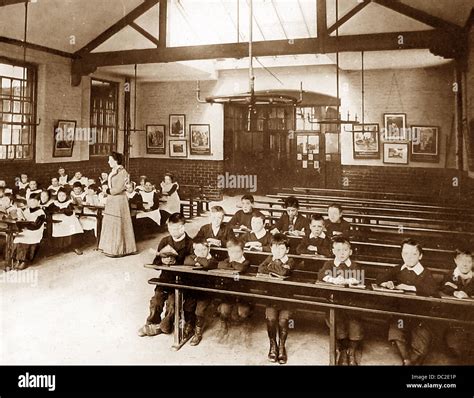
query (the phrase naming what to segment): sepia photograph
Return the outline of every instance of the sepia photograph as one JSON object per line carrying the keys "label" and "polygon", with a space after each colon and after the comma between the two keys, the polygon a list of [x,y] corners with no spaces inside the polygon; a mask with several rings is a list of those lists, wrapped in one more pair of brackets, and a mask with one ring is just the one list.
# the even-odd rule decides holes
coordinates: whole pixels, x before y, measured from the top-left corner
{"label": "sepia photograph", "polygon": [[75,395],[127,393],[140,396],[239,392],[279,392],[289,397],[350,395],[407,397],[424,392],[432,396],[473,396],[474,346],[474,0],[0,0],[0,398],[40,394]]}

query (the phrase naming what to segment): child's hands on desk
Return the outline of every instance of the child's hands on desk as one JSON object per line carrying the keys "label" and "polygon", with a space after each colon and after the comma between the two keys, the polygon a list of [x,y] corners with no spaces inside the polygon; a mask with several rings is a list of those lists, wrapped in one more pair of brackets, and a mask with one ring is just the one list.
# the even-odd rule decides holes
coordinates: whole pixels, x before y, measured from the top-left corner
{"label": "child's hands on desk", "polygon": [[310,244],[307,248],[308,251],[317,252],[318,250],[317,246],[311,245]]}
{"label": "child's hands on desk", "polygon": [[454,297],[455,297],[459,299],[464,299],[469,298],[469,295],[463,291],[456,291],[453,293]]}
{"label": "child's hands on desk", "polygon": [[209,244],[214,246],[221,247],[221,241],[218,239],[212,238],[208,238],[207,241]]}
{"label": "child's hands on desk", "polygon": [[163,257],[162,259],[162,263],[165,265],[174,265],[176,263],[176,259],[173,257]]}
{"label": "child's hands on desk", "polygon": [[411,291],[416,292],[416,287],[411,285],[403,284],[405,283],[401,283],[397,285],[396,284],[396,289],[407,291]]}
{"label": "child's hands on desk", "polygon": [[293,230],[291,231],[287,231],[286,234],[290,236],[296,236],[294,237],[303,236],[306,234],[304,232],[297,230]]}
{"label": "child's hands on desk", "polygon": [[257,241],[253,241],[255,242],[247,242],[244,247],[250,250],[255,250],[262,251],[262,243]]}
{"label": "child's hands on desk", "polygon": [[347,282],[345,278],[341,275],[336,276],[338,277],[333,277],[329,276],[323,279],[326,282],[331,283],[337,285],[343,285],[347,284]]}
{"label": "child's hands on desk", "polygon": [[389,281],[381,283],[380,282],[380,286],[385,288],[393,290],[394,288],[395,290],[395,286],[393,282],[394,281]]}

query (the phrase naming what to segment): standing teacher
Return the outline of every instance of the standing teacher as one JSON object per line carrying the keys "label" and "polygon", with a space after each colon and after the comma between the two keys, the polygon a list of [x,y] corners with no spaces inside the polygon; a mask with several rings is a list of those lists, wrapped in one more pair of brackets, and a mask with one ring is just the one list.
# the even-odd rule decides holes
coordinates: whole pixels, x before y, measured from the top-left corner
{"label": "standing teacher", "polygon": [[105,209],[103,213],[103,221],[101,234],[99,248],[106,256],[113,257],[120,257],[136,253],[136,246],[132,223],[126,191],[126,185],[129,180],[129,175],[123,166],[123,155],[116,152],[112,152],[109,157],[108,163],[112,170],[108,177],[107,199]]}

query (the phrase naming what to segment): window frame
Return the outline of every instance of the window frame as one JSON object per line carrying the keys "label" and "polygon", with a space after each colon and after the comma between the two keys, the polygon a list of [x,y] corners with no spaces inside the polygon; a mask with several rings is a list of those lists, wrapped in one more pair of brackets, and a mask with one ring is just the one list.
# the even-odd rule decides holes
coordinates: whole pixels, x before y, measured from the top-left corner
{"label": "window frame", "polygon": [[[116,151],[118,146],[119,124],[120,95],[120,82],[116,81],[99,78],[91,77],[90,82],[90,90],[91,88],[90,97],[89,117],[90,129],[98,127],[96,126],[92,126],[92,103],[93,105],[92,97],[92,93],[93,81],[96,81],[104,83],[108,83],[112,85],[116,86],[116,91],[115,100],[116,104],[115,127],[115,142],[112,143],[112,151]],[[105,154],[93,154],[91,148],[99,143],[96,143],[89,146],[89,157],[96,158],[104,158],[109,156],[109,153]]]}
{"label": "window frame", "polygon": [[[33,123],[36,123],[37,119],[38,90],[38,65],[30,62],[24,62],[24,61],[3,56],[0,56],[0,63],[11,65],[15,67],[20,67],[28,69],[33,75],[33,82],[32,87],[33,91],[32,96],[32,102],[33,108],[31,116]],[[31,157],[27,158],[0,159],[0,164],[13,163],[11,162],[21,163],[36,162],[36,145],[37,125],[33,125],[31,132]],[[27,78],[28,81],[28,75]]]}

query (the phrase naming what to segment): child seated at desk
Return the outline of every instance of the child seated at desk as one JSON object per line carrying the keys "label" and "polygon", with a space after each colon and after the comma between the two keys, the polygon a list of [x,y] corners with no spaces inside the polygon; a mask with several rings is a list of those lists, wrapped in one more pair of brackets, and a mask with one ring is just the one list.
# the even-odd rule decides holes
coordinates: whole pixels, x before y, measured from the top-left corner
{"label": "child seated at desk", "polygon": [[[250,314],[250,305],[238,298],[232,298],[230,299],[223,299],[222,303],[218,306],[218,311],[220,319],[219,325],[218,336],[219,342],[223,342],[228,334],[229,323],[232,317],[238,324],[242,324],[247,319]],[[244,243],[241,239],[233,237],[227,243],[227,248],[228,258],[218,263],[218,269],[236,272],[242,274],[248,271],[250,264],[250,262],[244,258]]]}
{"label": "child seated at desk", "polygon": [[[17,224],[21,231],[13,240],[13,250],[12,255],[13,263],[12,265],[13,269],[24,270],[30,265],[34,258],[39,245],[43,237],[44,229],[44,225],[46,220],[46,216],[44,212],[39,206],[39,194],[31,194],[27,202],[27,208],[19,214],[18,224]],[[27,222],[27,224],[21,225],[21,221]]]}
{"label": "child seated at desk", "polygon": [[26,173],[22,173],[19,179],[17,178],[15,179],[16,183],[16,186],[19,191],[23,191],[26,192],[26,190],[28,187],[29,183],[28,176]]}
{"label": "child seated at desk", "polygon": [[95,237],[97,238],[97,220],[98,210],[88,207],[89,206],[97,207],[100,206],[98,194],[98,187],[96,184],[92,184],[88,186],[82,204],[84,206],[82,209],[82,215],[78,218],[84,231],[93,231]]}
{"label": "child seated at desk", "polygon": [[39,205],[47,215],[51,213],[54,202],[51,197],[51,194],[49,190],[42,190],[40,194],[40,200]]}
{"label": "child seated at desk", "polygon": [[75,185],[73,184],[77,182],[78,182],[82,184],[82,186],[86,186],[88,181],[87,177],[83,176],[81,172],[77,171],[74,175],[74,177],[67,183],[71,186]]}
{"label": "child seated at desk", "polygon": [[263,251],[267,252],[270,251],[272,236],[265,228],[265,216],[256,214],[252,217],[251,224],[251,231],[246,233],[242,238],[245,243],[245,249],[252,250]]}
{"label": "child seated at desk", "polygon": [[342,235],[346,237],[350,237],[350,225],[347,221],[342,218],[343,211],[341,206],[338,204],[331,204],[328,208],[328,218],[325,222],[326,233],[331,239],[332,237]]}
{"label": "child seated at desk", "polygon": [[128,182],[126,185],[126,192],[128,199],[131,215],[132,218],[135,218],[138,212],[146,210],[145,209],[143,204],[143,200],[141,195],[136,191],[134,182]]}
{"label": "child seated at desk", "polygon": [[107,196],[108,185],[106,184],[102,184],[101,187],[100,191],[98,194],[99,201],[100,205],[105,206],[107,201]]}
{"label": "child seated at desk", "polygon": [[[178,213],[173,213],[167,221],[169,235],[162,238],[158,246],[157,254],[153,262],[156,265],[183,265],[186,257],[192,253],[193,248],[192,241],[185,231],[185,220],[184,216]],[[146,324],[138,331],[139,336],[154,336],[163,333],[168,334],[172,332],[174,313],[174,290],[156,286],[153,297],[151,298],[149,307],[150,311],[149,315],[146,320]],[[185,328],[185,335],[191,335],[194,326],[190,323],[194,319],[194,314],[186,311],[185,316],[186,323]],[[161,314],[165,305],[166,302],[166,310],[164,318],[161,320]]]}
{"label": "child seated at desk", "polygon": [[225,213],[224,209],[220,206],[212,206],[210,210],[210,223],[202,226],[199,231],[194,240],[201,239],[205,239],[210,246],[221,247],[225,247],[228,240],[235,236],[231,228],[223,221]]}
{"label": "child seated at desk", "polygon": [[66,173],[65,169],[62,167],[61,166],[58,170],[58,176],[57,178],[60,185],[60,186],[65,187],[63,186],[68,185],[68,176]]}
{"label": "child seated at desk", "polygon": [[330,239],[324,231],[324,218],[319,214],[312,214],[311,217],[309,227],[310,232],[309,235],[305,235],[301,242],[298,246],[296,250],[297,254],[307,254],[327,256],[331,255],[331,249],[332,244]]}
{"label": "child seated at desk", "polygon": [[[151,225],[146,225],[146,229],[156,229],[156,226],[161,226],[162,220],[162,213],[159,208],[160,206],[160,196],[155,190],[153,185],[150,181],[146,181],[145,184],[144,189],[139,191],[139,194],[142,198],[142,203],[145,211],[137,213],[137,219],[141,219],[145,218],[150,220],[155,223]],[[165,218],[163,221],[167,219]]]}
{"label": "child seated at desk", "polygon": [[[358,264],[350,258],[352,251],[350,242],[342,236],[334,238],[332,242],[332,251],[335,257],[334,260],[327,261],[318,273],[318,281],[339,285],[363,285],[364,281],[364,272]],[[352,313],[338,309],[336,319],[336,336],[339,355],[337,363],[340,365],[346,365],[353,366],[358,365],[356,358],[357,352],[361,345],[364,335],[362,324],[359,318]]]}
{"label": "child seated at desk", "polygon": [[103,171],[100,175],[99,180],[100,185],[107,184],[108,184],[108,173],[104,172]]}
{"label": "child seated at desk", "polygon": [[[188,293],[184,305],[184,311],[194,311],[195,317],[195,324],[194,335],[190,342],[191,346],[196,346],[201,342],[205,320],[205,312],[209,305],[210,305],[211,299],[207,294],[199,292]],[[193,248],[194,254],[188,255],[184,261],[184,265],[193,266],[199,269],[205,270],[217,268],[218,262],[210,255],[209,245],[204,238],[202,238],[193,240]]]}
{"label": "child seated at desk", "polygon": [[[438,286],[430,271],[424,267],[420,262],[423,255],[423,250],[421,245],[416,241],[411,239],[407,239],[402,242],[401,254],[403,261],[403,265],[395,266],[377,278],[377,284],[388,289],[398,289],[411,292],[424,296],[438,296]],[[392,344],[396,346],[400,355],[404,365],[414,365],[421,364],[428,353],[432,338],[432,332],[423,322],[418,319],[395,319],[391,321],[389,328],[388,339]]]}
{"label": "child seated at desk", "polygon": [[[474,298],[473,258],[471,251],[457,249],[454,256],[455,267],[453,271],[445,276],[441,286],[441,291],[444,295],[461,299],[465,299]],[[469,331],[461,325],[456,325],[448,328],[445,334],[445,341],[450,351],[460,364],[471,364],[474,357],[474,351],[472,342],[474,337],[472,330]]]}
{"label": "child seated at desk", "polygon": [[[285,345],[288,333],[289,320],[291,316],[291,311],[282,304],[267,305],[265,312],[265,316],[267,324],[267,332],[270,343],[270,347],[268,355],[269,361],[274,362],[278,361],[281,365],[287,363],[287,354]],[[271,244],[271,251],[272,255],[267,258],[264,262],[259,265],[258,274],[265,274],[274,275],[277,277],[289,277],[294,267],[294,263],[293,259],[288,257],[289,249],[290,246],[288,237],[281,233],[277,233],[272,237]],[[278,331],[279,341],[277,346],[277,329]]]}
{"label": "child seated at desk", "polygon": [[56,197],[58,191],[61,187],[59,180],[57,177],[53,177],[52,179],[51,177],[51,183],[48,189],[52,194],[52,195]]}
{"label": "child seated at desk", "polygon": [[146,175],[143,175],[139,177],[139,184],[136,188],[137,192],[141,192],[140,191],[145,189],[145,185],[148,179]]}
{"label": "child seated at desk", "polygon": [[27,201],[31,195],[34,194],[36,195],[41,193],[41,189],[38,188],[38,185],[36,180],[30,180],[27,189],[26,187],[25,198]]}
{"label": "child seated at desk", "polygon": [[65,250],[72,246],[74,251],[77,255],[81,255],[84,253],[80,249],[81,244],[80,241],[83,230],[78,218],[74,212],[74,206],[71,200],[67,198],[67,194],[63,187],[58,192],[57,198],[54,202],[52,209],[53,214],[52,217],[53,221],[52,236],[55,240],[56,246],[61,249]]}
{"label": "child seated at desk", "polygon": [[296,197],[291,196],[286,198],[284,203],[284,207],[286,211],[280,218],[275,225],[271,232],[273,234],[280,232],[283,233],[288,233],[295,236],[303,236],[307,233],[308,229],[308,222],[307,218],[303,215],[298,213],[299,211],[299,203]]}
{"label": "child seated at desk", "polygon": [[[0,218],[4,218],[2,217],[8,218],[14,220],[18,218],[18,209],[14,202],[14,195],[11,193],[5,193],[1,196],[0,201]],[[0,193],[1,191],[4,188],[0,188]]]}
{"label": "child seated at desk", "polygon": [[251,220],[254,214],[263,215],[260,211],[253,209],[254,202],[254,198],[251,194],[246,194],[241,197],[241,205],[242,209],[236,212],[229,222],[229,227],[233,229],[239,229],[247,232],[251,230]]}
{"label": "child seated at desk", "polygon": [[85,200],[86,192],[84,191],[84,187],[82,183],[81,183],[77,181],[72,185],[72,190],[70,194],[70,197],[74,206],[81,206],[82,204]]}

